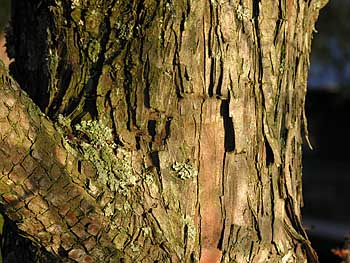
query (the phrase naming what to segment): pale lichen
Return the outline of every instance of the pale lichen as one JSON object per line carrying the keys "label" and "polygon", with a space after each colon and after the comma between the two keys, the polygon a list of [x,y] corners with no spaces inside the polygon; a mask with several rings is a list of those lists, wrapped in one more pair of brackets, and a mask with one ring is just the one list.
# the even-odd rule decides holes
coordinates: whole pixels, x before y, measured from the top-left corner
{"label": "pale lichen", "polygon": [[215,7],[217,7],[218,4],[217,0],[210,0],[211,4]]}
{"label": "pale lichen", "polygon": [[239,4],[237,7],[236,12],[237,19],[240,21],[244,21],[248,19],[249,16],[247,8],[246,9],[243,5]]}
{"label": "pale lichen", "polygon": [[[112,130],[105,124],[103,120],[94,120],[82,121],[74,126],[74,132],[72,129],[71,124],[71,120],[59,114],[56,126],[64,138],[63,142],[67,150],[75,156],[82,156],[84,160],[89,161],[96,169],[96,178],[88,180],[87,187],[90,193],[94,196],[98,196],[98,191],[106,185],[110,190],[119,194],[125,197],[129,195],[131,187],[135,186],[138,182],[138,178],[133,171],[131,161],[131,153],[121,148],[117,148],[117,146],[114,142],[114,136]],[[105,211],[105,213],[110,214],[110,211]],[[74,138],[68,138],[74,135]],[[125,211],[127,208],[123,207]]]}
{"label": "pale lichen", "polygon": [[110,204],[106,204],[108,205],[103,209],[105,216],[109,217],[114,215],[114,207],[112,203],[108,203]]}
{"label": "pale lichen", "polygon": [[187,226],[187,234],[188,238],[194,240],[196,238],[196,234],[197,234],[193,218],[188,217],[184,216],[183,216],[181,220],[181,221],[184,226]]}
{"label": "pale lichen", "polygon": [[113,134],[111,129],[105,125],[102,120],[96,120],[83,121],[75,126],[76,130],[81,133],[80,136],[84,137],[85,141],[82,141],[79,146],[84,157],[84,159],[88,160],[96,167],[97,173],[97,181],[103,185],[107,185],[109,189],[118,193],[124,196],[128,196],[131,187],[135,185],[137,181],[137,178],[133,172],[131,164],[131,153],[123,149],[119,148],[117,149],[116,145],[113,141]]}
{"label": "pale lichen", "polygon": [[[96,63],[99,57],[101,50],[101,46],[99,40],[95,39],[93,39],[89,41],[88,46],[88,56],[92,62]],[[79,25],[84,25],[82,24],[79,20]]]}
{"label": "pale lichen", "polygon": [[132,210],[132,208],[129,202],[125,202],[123,206],[123,210],[126,212],[128,212]]}
{"label": "pale lichen", "polygon": [[134,25],[132,24],[124,24],[118,21],[115,23],[115,27],[118,33],[118,38],[124,40],[128,40],[132,37],[134,29]]}
{"label": "pale lichen", "polygon": [[198,173],[196,169],[187,161],[187,162],[180,163],[176,162],[171,166],[172,170],[176,172],[177,177],[183,180],[194,178],[198,175]]}
{"label": "pale lichen", "polygon": [[113,142],[113,134],[111,129],[105,125],[103,121],[101,120],[90,120],[86,121],[83,121],[79,124],[75,125],[75,129],[80,132],[87,136],[90,144],[93,146],[98,148],[103,147],[108,147],[115,148],[116,146]]}
{"label": "pale lichen", "polygon": [[153,174],[151,171],[146,171],[148,172],[145,172],[143,176],[143,181],[147,184],[145,185],[151,186],[149,185],[153,184],[154,181]]}
{"label": "pale lichen", "polygon": [[141,230],[144,236],[147,237],[151,235],[152,231],[152,229],[151,228],[147,226],[148,227],[142,227]]}
{"label": "pale lichen", "polygon": [[71,5],[72,9],[73,9],[80,6],[80,0],[72,0]]}
{"label": "pale lichen", "polygon": [[172,0],[168,0],[165,5],[165,7],[167,11],[168,12],[170,13],[172,18],[175,18],[176,16],[174,5],[173,1]]}
{"label": "pale lichen", "polygon": [[63,128],[69,128],[71,125],[71,121],[70,119],[66,117],[61,114],[59,114],[58,117],[57,121],[59,126]]}
{"label": "pale lichen", "polygon": [[285,59],[283,58],[280,64],[279,71],[280,74],[283,74],[285,71],[285,67],[286,67],[285,63]]}
{"label": "pale lichen", "polygon": [[132,242],[130,246],[130,249],[133,250],[131,251],[136,253],[139,252],[141,248],[140,247],[139,245],[133,242]]}

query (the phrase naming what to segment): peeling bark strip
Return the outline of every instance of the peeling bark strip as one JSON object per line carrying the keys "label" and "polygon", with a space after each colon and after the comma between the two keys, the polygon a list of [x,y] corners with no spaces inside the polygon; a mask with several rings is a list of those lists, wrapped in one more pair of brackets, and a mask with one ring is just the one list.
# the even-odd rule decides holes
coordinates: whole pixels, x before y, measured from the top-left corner
{"label": "peeling bark strip", "polygon": [[12,24],[9,33],[10,56],[15,59],[10,71],[21,86],[48,117],[44,116],[8,76],[5,70],[1,72],[0,120],[1,134],[0,154],[2,159],[0,185],[3,210],[27,236],[57,256],[78,262],[137,262],[317,262],[317,258],[301,225],[301,127],[306,124],[304,108],[312,31],[319,11],[326,1],[314,0],[256,0],[224,1],[214,0],[108,1],[62,0],[42,2],[13,0]]}

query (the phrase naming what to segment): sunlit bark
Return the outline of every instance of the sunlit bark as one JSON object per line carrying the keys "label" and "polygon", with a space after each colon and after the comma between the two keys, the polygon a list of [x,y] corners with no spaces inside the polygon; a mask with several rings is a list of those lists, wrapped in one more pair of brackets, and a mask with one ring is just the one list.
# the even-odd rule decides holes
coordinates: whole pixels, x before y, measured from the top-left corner
{"label": "sunlit bark", "polygon": [[[314,23],[323,4],[319,1],[288,0],[282,1],[190,1],[61,1],[51,2],[15,1],[9,38],[10,54],[16,61],[10,68],[13,76],[45,114],[40,112],[12,80],[4,79],[1,91],[1,152],[4,158],[0,183],[4,210],[23,232],[55,255],[81,262],[135,262],[315,262],[317,258],[301,225],[300,207],[302,203],[301,182],[301,155],[302,133],[306,126],[304,107],[310,48]],[[90,134],[92,128],[106,136]]]}

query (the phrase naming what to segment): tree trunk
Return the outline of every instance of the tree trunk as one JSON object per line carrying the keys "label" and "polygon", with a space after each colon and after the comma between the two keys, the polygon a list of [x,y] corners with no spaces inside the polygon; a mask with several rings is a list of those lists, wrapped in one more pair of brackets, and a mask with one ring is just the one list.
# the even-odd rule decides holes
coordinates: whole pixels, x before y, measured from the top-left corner
{"label": "tree trunk", "polygon": [[12,76],[26,93],[2,70],[0,111],[2,175],[0,181],[3,211],[17,226],[20,232],[60,259],[81,262],[192,262],[209,263],[222,262],[317,262],[317,258],[302,227],[300,209],[302,204],[301,159],[302,129],[307,134],[304,106],[312,31],[320,9],[326,2],[322,0],[198,1],[185,0],[173,1],[87,1],[83,0],[29,1],[13,0],[12,20],[8,35],[9,56],[16,60],[10,67]]}

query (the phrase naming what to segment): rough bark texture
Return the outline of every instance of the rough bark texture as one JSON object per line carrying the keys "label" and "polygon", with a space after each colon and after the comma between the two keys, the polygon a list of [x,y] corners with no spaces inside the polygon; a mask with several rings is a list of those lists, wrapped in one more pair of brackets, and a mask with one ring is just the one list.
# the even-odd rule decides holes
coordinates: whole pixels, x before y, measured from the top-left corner
{"label": "rough bark texture", "polygon": [[0,182],[3,210],[24,234],[60,258],[80,262],[305,262],[316,262],[317,258],[301,225],[300,207],[302,203],[301,162],[302,129],[306,124],[304,107],[310,48],[313,26],[324,1],[285,0],[199,1],[87,1],[83,0],[25,1],[13,1],[12,23],[8,35],[9,56],[16,59],[10,68],[12,75],[33,100],[28,99],[3,69],[1,74],[0,109],[2,175]]}
{"label": "rough bark texture", "polygon": [[0,33],[0,58],[4,63],[5,65],[9,65],[10,63],[10,62],[7,56],[5,45],[5,35],[2,33]]}

